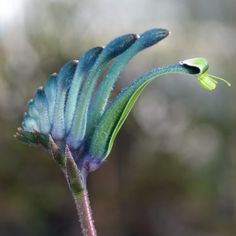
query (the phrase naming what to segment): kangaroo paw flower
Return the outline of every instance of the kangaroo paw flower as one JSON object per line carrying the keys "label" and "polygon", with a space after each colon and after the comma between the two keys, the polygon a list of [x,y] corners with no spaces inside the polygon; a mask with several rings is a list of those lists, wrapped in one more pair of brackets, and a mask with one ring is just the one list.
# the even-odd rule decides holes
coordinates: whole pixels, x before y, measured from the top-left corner
{"label": "kangaroo paw flower", "polygon": [[[230,83],[223,79],[206,73],[209,67],[206,59],[202,58],[195,58],[156,68],[142,75],[125,88],[124,88],[108,103],[111,93],[122,71],[130,60],[138,53],[147,48],[159,42],[168,36],[169,32],[164,29],[152,29],[140,34],[127,34],[114,39],[104,47],[95,47],[85,52],[80,58],[80,60],[72,60],[67,63],[60,69],[58,73],[53,73],[46,82],[44,87],[40,87],[36,92],[34,98],[29,101],[23,119],[21,127],[17,129],[15,137],[26,144],[35,145],[41,145],[51,153],[55,162],[59,165],[65,176],[75,201],[84,235],[96,236],[96,231],[92,217],[86,185],[86,179],[89,174],[99,168],[109,155],[118,133],[138,98],[147,85],[157,78],[163,75],[168,74],[180,73],[189,75],[196,79],[201,87],[207,90],[214,90],[219,80],[230,86]],[[103,75],[100,85],[98,79]],[[104,70],[110,65],[104,76]]]}
{"label": "kangaroo paw flower", "polygon": [[[195,58],[156,68],[146,73],[138,78],[128,86],[124,88],[108,103],[109,97],[118,79],[120,74],[127,64],[136,54],[149,47],[159,42],[168,36],[169,32],[164,29],[152,29],[140,34],[127,34],[114,39],[104,47],[95,47],[87,51],[81,56],[80,61],[76,60],[72,60],[67,63],[60,69],[58,73],[53,73],[46,82],[44,87],[39,88],[36,92],[34,98],[30,100],[23,118],[22,126],[17,130],[16,137],[27,144],[41,145],[51,152],[54,159],[64,171],[66,168],[67,159],[65,157],[65,149],[70,154],[80,171],[86,175],[100,167],[101,165],[111,152],[113,144],[118,133],[136,101],[146,86],[155,79],[165,74],[181,73],[190,75],[197,80],[201,87],[207,90],[214,90],[219,80],[230,86],[230,83],[223,79],[206,73],[209,67],[206,59],[202,58]],[[109,64],[112,59],[114,59],[103,78],[98,86],[98,79],[103,74],[104,70]]]}

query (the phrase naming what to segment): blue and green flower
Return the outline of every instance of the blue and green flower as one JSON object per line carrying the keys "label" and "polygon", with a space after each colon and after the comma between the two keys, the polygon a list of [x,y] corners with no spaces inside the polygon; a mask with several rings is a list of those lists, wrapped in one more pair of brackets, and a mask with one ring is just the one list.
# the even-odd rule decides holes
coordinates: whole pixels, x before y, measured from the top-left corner
{"label": "blue and green flower", "polygon": [[[156,68],[146,73],[137,79],[127,87],[121,90],[116,97],[109,101],[110,94],[114,87],[118,79],[120,74],[129,61],[138,53],[146,48],[152,46],[168,36],[169,32],[164,29],[151,29],[139,35],[135,34],[130,34],[124,35],[113,40],[105,47],[95,47],[87,51],[81,56],[80,61],[74,60],[70,61],[63,66],[59,72],[51,75],[46,82],[44,87],[38,89],[33,99],[29,101],[26,113],[24,115],[22,127],[18,129],[16,137],[27,144],[41,145],[47,149],[52,151],[54,158],[63,169],[66,165],[65,154],[65,150],[70,153],[79,170],[85,175],[97,169],[103,163],[110,153],[116,137],[119,131],[136,101],[144,89],[150,82],[164,74],[168,74],[179,73],[192,75],[205,90],[214,90],[219,79],[230,86],[228,82],[220,78],[206,74],[208,67],[208,62],[203,58],[195,58],[178,62],[173,64]],[[110,66],[105,75],[103,74],[104,70],[109,64]],[[102,75],[103,77],[98,85],[98,80]],[[110,65],[111,59],[114,62]]]}

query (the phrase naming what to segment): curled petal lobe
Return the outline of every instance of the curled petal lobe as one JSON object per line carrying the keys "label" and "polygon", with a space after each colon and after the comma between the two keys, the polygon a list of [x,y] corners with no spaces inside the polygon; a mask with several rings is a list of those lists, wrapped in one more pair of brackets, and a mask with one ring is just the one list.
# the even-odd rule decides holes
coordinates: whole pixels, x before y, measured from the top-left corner
{"label": "curled petal lobe", "polygon": [[197,71],[198,71],[197,82],[198,80],[199,84],[203,89],[208,90],[213,90],[215,89],[218,82],[219,81],[221,81],[228,85],[230,88],[231,84],[230,83],[222,78],[212,75],[207,74],[206,71],[208,70],[209,66],[209,65],[206,59],[204,58],[200,58],[200,57],[198,58],[194,58],[182,61],[183,62],[179,62],[184,66],[191,67]]}

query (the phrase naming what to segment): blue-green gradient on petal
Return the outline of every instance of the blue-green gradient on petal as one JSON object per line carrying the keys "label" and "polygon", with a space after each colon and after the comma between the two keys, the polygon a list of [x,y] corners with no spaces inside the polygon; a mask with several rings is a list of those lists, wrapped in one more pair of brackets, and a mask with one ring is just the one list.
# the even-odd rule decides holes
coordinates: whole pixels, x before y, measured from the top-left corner
{"label": "blue-green gradient on petal", "polygon": [[[191,75],[198,82],[200,86],[207,90],[214,90],[218,81],[222,81],[229,85],[231,85],[223,79],[206,73],[209,67],[207,60],[201,57],[181,61],[177,63],[156,68],[148,72],[141,76],[115,96],[108,106],[108,101],[111,92],[120,74],[132,57],[141,51],[159,42],[170,34],[167,30],[158,28],[149,30],[139,35],[135,34],[127,34],[114,39],[104,47],[95,47],[82,54],[80,61],[72,60],[67,63],[60,69],[58,74],[54,73],[48,79],[44,87],[38,89],[33,99],[30,100],[23,118],[22,127],[18,129],[16,135],[18,139],[28,144],[41,145],[61,157],[57,160],[61,161],[65,155],[65,149],[69,150],[75,161],[79,169],[82,169],[89,173],[98,168],[110,154],[113,145],[119,131],[129,114],[132,108],[145,87],[153,80],[165,74],[179,73]],[[109,64],[110,68],[103,74],[104,70]],[[100,78],[102,83],[97,84]]]}
{"label": "blue-green gradient on petal", "polygon": [[68,135],[67,140],[68,144],[74,148],[74,149],[78,148],[81,144],[84,138],[86,130],[87,122],[88,110],[93,91],[96,85],[98,79],[107,63],[115,57],[122,53],[136,41],[136,35],[132,34],[121,36],[111,41],[103,50],[99,56],[96,62],[89,73],[87,78],[81,89],[81,93],[80,93],[77,101],[77,105],[71,127],[70,131]]}
{"label": "blue-green gradient on petal", "polygon": [[102,81],[94,97],[90,107],[88,123],[88,135],[93,128],[93,124],[96,123],[104,111],[110,94],[121,72],[130,60],[137,54],[141,51],[159,42],[168,36],[169,32],[164,29],[151,29],[141,34],[137,39],[134,44],[123,53],[115,59],[115,61],[108,71],[106,75]]}

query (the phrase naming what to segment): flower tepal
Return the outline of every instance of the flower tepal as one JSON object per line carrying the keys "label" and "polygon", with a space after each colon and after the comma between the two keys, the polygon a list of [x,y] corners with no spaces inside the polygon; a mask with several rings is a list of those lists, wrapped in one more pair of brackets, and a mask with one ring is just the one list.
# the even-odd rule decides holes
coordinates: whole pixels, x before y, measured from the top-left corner
{"label": "flower tepal", "polygon": [[[218,77],[210,76],[205,73],[208,68],[208,62],[203,58],[196,58],[157,68],[143,75],[125,88],[108,104],[108,100],[111,92],[121,72],[132,57],[144,49],[149,47],[157,43],[169,35],[168,31],[164,29],[151,29],[139,35],[135,34],[129,34],[121,36],[113,40],[104,47],[96,47],[87,51],[81,56],[80,61],[76,60],[72,60],[64,65],[57,74],[55,73],[49,77],[44,87],[38,89],[33,99],[29,101],[27,109],[24,116],[21,128],[18,128],[16,136],[22,141],[28,144],[39,144],[52,151],[54,158],[63,169],[65,164],[64,158],[65,154],[65,150],[69,150],[79,170],[84,170],[88,173],[98,168],[108,156],[111,150],[116,136],[138,97],[146,86],[154,79],[164,74],[171,73],[183,73],[193,75],[197,75],[197,79],[202,87],[211,90],[215,88],[216,82],[214,82]],[[106,74],[102,79],[99,85],[98,80],[103,74],[104,70],[108,65],[112,59],[115,59],[108,69]]]}

